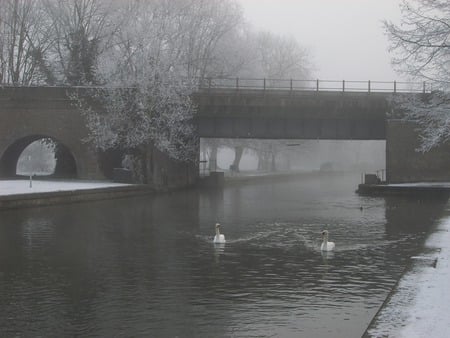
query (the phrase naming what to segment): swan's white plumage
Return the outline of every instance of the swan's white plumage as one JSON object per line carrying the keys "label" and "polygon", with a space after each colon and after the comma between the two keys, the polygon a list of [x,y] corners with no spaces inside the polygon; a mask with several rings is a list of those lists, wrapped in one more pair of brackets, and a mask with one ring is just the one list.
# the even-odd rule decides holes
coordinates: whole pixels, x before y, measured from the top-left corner
{"label": "swan's white plumage", "polygon": [[220,224],[218,223],[216,223],[215,227],[216,231],[216,234],[214,238],[213,243],[217,243],[222,244],[226,242],[225,237],[223,234],[220,234]]}
{"label": "swan's white plumage", "polygon": [[326,230],[322,231],[322,235],[323,241],[321,245],[321,251],[333,251],[335,247],[335,243],[333,242],[329,242],[328,239],[328,232],[329,231]]}

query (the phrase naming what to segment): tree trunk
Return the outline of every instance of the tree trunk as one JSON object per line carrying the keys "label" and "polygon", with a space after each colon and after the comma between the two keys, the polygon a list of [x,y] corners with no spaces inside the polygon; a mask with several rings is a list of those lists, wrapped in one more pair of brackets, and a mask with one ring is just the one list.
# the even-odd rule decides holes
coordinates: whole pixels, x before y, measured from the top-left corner
{"label": "tree trunk", "polygon": [[266,152],[262,151],[258,151],[257,153],[258,159],[258,171],[264,171],[268,170],[269,166],[268,161],[268,157]]}
{"label": "tree trunk", "polygon": [[275,172],[277,170],[276,167],[276,162],[275,160],[276,156],[274,152],[272,150],[271,155],[271,172]]}
{"label": "tree trunk", "polygon": [[235,149],[235,157],[232,165],[230,168],[232,171],[239,172],[239,165],[243,154],[243,150],[244,150],[242,146],[236,146]]}
{"label": "tree trunk", "polygon": [[213,144],[209,147],[211,147],[211,151],[209,159],[209,170],[210,172],[214,172],[217,171],[217,156],[218,148],[216,144]]}

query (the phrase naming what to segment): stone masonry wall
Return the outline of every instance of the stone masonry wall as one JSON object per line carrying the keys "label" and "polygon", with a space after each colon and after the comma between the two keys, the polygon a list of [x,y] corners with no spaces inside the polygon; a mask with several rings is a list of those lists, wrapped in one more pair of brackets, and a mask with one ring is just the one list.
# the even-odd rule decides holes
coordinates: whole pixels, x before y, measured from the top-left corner
{"label": "stone masonry wall", "polygon": [[386,171],[388,183],[423,182],[431,182],[450,181],[450,144],[446,144],[436,148],[426,153],[417,152],[416,150],[420,143],[418,132],[416,130],[417,125],[401,120],[388,120],[386,128],[387,139],[386,142]]}

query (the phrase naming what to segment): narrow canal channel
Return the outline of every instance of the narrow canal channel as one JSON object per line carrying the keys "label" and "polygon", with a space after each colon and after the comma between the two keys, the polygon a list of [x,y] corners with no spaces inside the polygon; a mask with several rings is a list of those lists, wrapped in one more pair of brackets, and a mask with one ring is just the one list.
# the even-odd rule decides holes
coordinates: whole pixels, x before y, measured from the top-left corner
{"label": "narrow canal channel", "polygon": [[[221,191],[182,191],[164,195],[15,210],[0,210],[0,336],[173,337],[360,337],[413,255],[420,252],[426,235],[446,213],[446,201],[409,199],[398,197],[361,197],[354,193],[359,180],[359,174],[321,176],[315,175],[276,182],[263,182],[226,187]],[[319,251],[321,229],[328,229],[337,250],[327,255]],[[222,246],[213,246],[214,226],[219,221],[228,242]]]}

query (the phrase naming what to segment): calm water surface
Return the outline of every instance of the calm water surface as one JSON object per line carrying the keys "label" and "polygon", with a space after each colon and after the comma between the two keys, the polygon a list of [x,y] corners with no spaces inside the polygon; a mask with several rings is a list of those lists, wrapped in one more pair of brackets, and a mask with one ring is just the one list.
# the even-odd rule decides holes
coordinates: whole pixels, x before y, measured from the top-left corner
{"label": "calm water surface", "polygon": [[[313,175],[297,179],[273,183],[267,182],[227,187],[222,191],[185,191],[153,197],[125,199],[0,212],[0,336],[175,337],[360,337],[413,254],[420,252],[425,237],[445,211],[446,201],[419,201],[415,199],[359,197],[354,192],[360,176],[354,175],[321,177]],[[336,242],[336,251],[327,255],[320,252],[320,230],[330,230],[330,239]],[[222,246],[213,245],[214,225],[219,220],[228,243]]]}

